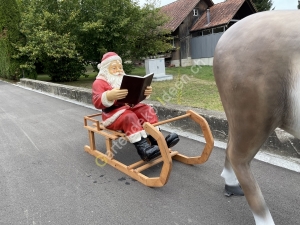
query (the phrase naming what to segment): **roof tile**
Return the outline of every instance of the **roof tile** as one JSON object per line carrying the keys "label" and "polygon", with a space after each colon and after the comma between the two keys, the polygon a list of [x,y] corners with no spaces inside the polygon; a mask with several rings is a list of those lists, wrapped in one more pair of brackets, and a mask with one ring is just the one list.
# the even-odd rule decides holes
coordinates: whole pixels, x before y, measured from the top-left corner
{"label": "roof tile", "polygon": [[231,20],[246,0],[225,0],[227,1],[216,4],[211,7],[210,8],[210,19],[211,23],[207,24],[207,11],[200,17],[196,24],[192,27],[191,31],[194,31],[201,30],[226,24]]}
{"label": "roof tile", "polygon": [[[171,31],[175,31],[188,15],[200,1],[201,0],[178,0],[174,2],[164,6],[161,8],[161,12],[165,13],[166,15],[170,17],[170,22],[166,23],[164,27],[171,30]],[[215,4],[210,0],[209,0],[210,5],[211,5]]]}

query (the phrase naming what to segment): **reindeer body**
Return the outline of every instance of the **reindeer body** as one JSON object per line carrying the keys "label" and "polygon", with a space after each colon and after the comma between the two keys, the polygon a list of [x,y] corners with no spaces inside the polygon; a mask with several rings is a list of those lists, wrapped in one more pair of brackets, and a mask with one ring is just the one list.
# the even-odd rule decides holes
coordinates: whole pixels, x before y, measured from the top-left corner
{"label": "reindeer body", "polygon": [[222,173],[227,186],[236,187],[240,184],[253,214],[257,225],[272,225],[274,222],[258,185],[250,169],[250,163],[263,144],[276,127],[282,128],[300,139],[300,11],[270,11],[252,15],[240,21],[228,29],[218,42],[215,52],[213,69],[216,82],[229,125],[229,135],[224,169]]}

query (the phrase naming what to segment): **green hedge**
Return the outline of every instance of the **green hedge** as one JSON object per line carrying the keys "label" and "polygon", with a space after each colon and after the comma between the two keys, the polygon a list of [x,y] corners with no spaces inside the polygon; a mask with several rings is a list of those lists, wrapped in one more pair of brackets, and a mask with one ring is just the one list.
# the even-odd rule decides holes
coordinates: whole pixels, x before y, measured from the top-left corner
{"label": "green hedge", "polygon": [[0,77],[16,80],[20,75],[19,62],[11,57],[15,54],[15,50],[13,45],[21,40],[20,32],[19,30],[20,14],[16,0],[0,0],[0,59]]}
{"label": "green hedge", "polygon": [[3,39],[5,38],[0,38],[0,77],[5,78],[7,78],[7,76],[9,73],[9,60],[8,53],[7,40]]}

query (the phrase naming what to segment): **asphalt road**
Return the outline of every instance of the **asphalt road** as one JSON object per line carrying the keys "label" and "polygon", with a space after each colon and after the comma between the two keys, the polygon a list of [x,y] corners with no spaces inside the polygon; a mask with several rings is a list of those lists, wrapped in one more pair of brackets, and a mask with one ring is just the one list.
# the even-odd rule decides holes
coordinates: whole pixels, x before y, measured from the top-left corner
{"label": "asphalt road", "polygon": [[[0,81],[0,225],[28,224],[83,225],[103,224],[142,225],[154,224],[173,225],[246,225],[254,224],[254,220],[244,197],[224,197],[224,182],[220,176],[224,160],[224,150],[215,147],[211,156],[207,162],[201,165],[190,166],[174,161],[173,168],[169,181],[163,188],[149,188],[134,180],[108,165],[101,167],[97,166],[94,157],[85,152],[83,148],[88,142],[87,130],[83,129],[83,117],[98,112],[92,109],[34,92]],[[255,175],[259,183],[276,224],[291,225],[300,224],[299,206],[300,180],[299,173],[291,171],[259,161],[253,160],[252,167]],[[204,148],[202,143],[182,137],[180,142],[174,149],[191,155],[195,155]],[[128,144],[117,153],[116,157],[125,162],[132,162],[139,159],[135,149],[132,145]],[[96,136],[97,149],[105,149],[105,143],[103,138]],[[151,176],[159,172],[160,166],[147,170],[147,175]]]}

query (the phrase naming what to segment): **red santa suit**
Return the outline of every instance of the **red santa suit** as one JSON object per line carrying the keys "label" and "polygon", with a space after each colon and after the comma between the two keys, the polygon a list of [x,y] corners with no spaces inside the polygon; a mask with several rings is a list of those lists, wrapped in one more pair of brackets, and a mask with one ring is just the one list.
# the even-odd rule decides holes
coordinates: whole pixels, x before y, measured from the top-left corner
{"label": "red santa suit", "polygon": [[103,66],[102,61],[100,65],[100,70],[98,75],[92,86],[92,101],[94,105],[97,109],[102,109],[102,114],[103,124],[106,128],[114,130],[120,130],[124,132],[131,143],[134,143],[140,141],[142,137],[145,138],[148,136],[142,126],[144,122],[156,123],[158,120],[157,116],[154,110],[151,106],[141,103],[138,104],[133,107],[131,107],[122,103],[118,103],[117,101],[109,101],[106,96],[106,92],[112,90],[116,85],[111,84],[107,78],[107,76],[116,76],[114,75],[108,75],[103,72]]}

